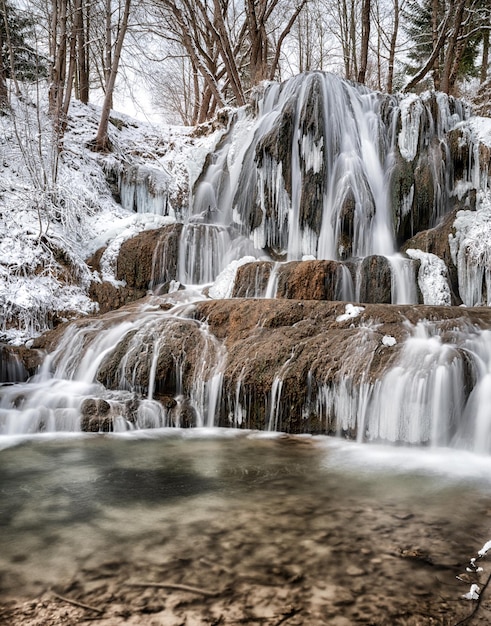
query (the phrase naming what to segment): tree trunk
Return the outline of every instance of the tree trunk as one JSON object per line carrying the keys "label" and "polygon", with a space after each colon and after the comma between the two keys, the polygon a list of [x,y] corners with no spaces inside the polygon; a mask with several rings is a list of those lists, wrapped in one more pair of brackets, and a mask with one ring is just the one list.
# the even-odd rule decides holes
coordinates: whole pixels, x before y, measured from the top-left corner
{"label": "tree trunk", "polygon": [[[0,114],[8,110],[9,106],[9,102],[7,85],[6,80],[6,73],[3,61],[2,55],[0,53]],[[3,38],[2,33],[3,29],[0,27],[0,50],[3,50]]]}
{"label": "tree trunk", "polygon": [[466,7],[467,0],[459,0],[456,5],[451,34],[448,41],[445,57],[445,62],[442,75],[441,86],[441,90],[449,95],[452,90],[452,83],[456,81],[452,76],[452,70],[454,66],[455,59],[459,52],[457,44],[462,28],[465,7]]}
{"label": "tree trunk", "polygon": [[399,0],[394,0],[394,20],[393,29],[390,42],[389,55],[388,67],[387,86],[387,91],[389,94],[393,92],[394,66],[395,62],[395,56],[399,25]]}
{"label": "tree trunk", "polygon": [[245,99],[243,90],[231,44],[226,27],[219,0],[214,0],[214,20],[215,28],[210,24],[212,31],[215,36],[226,71],[237,105],[241,106],[245,103]]}
{"label": "tree trunk", "polygon": [[346,77],[350,80],[355,80],[358,74],[357,58],[356,49],[356,25],[355,4],[355,0],[351,0],[350,27],[350,47],[351,69],[350,76]]}
{"label": "tree trunk", "polygon": [[358,82],[364,84],[366,79],[366,75],[368,60],[368,52],[370,32],[370,16],[371,0],[363,0],[362,11],[362,33],[360,57],[360,69],[358,75]]}
{"label": "tree trunk", "polygon": [[80,0],[76,0],[75,11],[77,42],[77,62],[79,93],[80,100],[85,104],[87,104],[89,100],[89,79],[87,61],[84,16],[84,3]]}
{"label": "tree trunk", "polygon": [[67,34],[67,0],[57,0],[53,5],[52,28],[52,34],[53,41],[52,45],[54,52],[53,63],[51,71],[51,82],[49,90],[49,110],[54,120],[56,130],[57,134],[61,119],[66,77]]}
{"label": "tree trunk", "polygon": [[109,150],[108,126],[110,113],[112,105],[114,89],[124,40],[128,26],[130,8],[131,4],[131,0],[125,0],[124,11],[117,35],[115,45],[114,53],[112,56],[112,62],[105,90],[105,95],[97,135],[95,139],[95,150],[104,152]]}
{"label": "tree trunk", "polygon": [[[113,62],[112,55],[112,19],[111,0],[106,0],[105,13],[105,37],[104,60],[104,67],[103,71],[104,75],[104,90],[105,94],[110,80],[111,70]],[[111,92],[110,98],[109,109],[111,109],[113,105],[112,98],[113,96]]]}
{"label": "tree trunk", "polygon": [[[432,42],[433,48],[436,48],[439,36],[438,31],[439,19],[440,15],[439,0],[432,0]],[[435,90],[440,90],[440,71],[439,54],[434,61],[432,70],[433,82]]]}
{"label": "tree trunk", "polygon": [[484,83],[487,79],[488,72],[489,56],[490,38],[490,34],[489,30],[484,30],[483,35],[483,42],[482,61],[480,73],[480,84]]}

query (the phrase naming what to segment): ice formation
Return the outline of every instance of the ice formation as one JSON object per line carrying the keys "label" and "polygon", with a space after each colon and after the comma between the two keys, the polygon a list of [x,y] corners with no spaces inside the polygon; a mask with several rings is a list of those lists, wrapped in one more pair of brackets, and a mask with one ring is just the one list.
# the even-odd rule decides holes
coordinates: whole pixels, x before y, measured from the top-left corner
{"label": "ice formation", "polygon": [[424,304],[441,306],[442,305],[451,305],[451,293],[448,281],[448,271],[444,261],[434,254],[424,252],[418,249],[409,249],[405,251],[409,257],[420,262],[418,273],[418,285],[423,296],[423,300]]}

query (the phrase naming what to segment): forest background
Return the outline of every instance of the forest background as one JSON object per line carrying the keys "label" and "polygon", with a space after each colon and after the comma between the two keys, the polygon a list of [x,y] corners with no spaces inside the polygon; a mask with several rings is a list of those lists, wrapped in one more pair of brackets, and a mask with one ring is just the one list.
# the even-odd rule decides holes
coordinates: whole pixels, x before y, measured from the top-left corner
{"label": "forest background", "polygon": [[102,105],[99,128],[92,147],[102,151],[109,149],[107,129],[111,106],[133,100],[133,111],[158,112],[166,123],[193,125],[212,119],[220,108],[246,104],[257,85],[266,80],[282,80],[302,71],[328,70],[382,92],[438,90],[470,100],[480,114],[489,114],[489,41],[491,26],[491,5],[489,0],[25,0],[0,0],[0,108],[7,113],[14,95],[21,96],[24,85],[46,81],[49,89],[49,110],[61,148],[71,98]]}

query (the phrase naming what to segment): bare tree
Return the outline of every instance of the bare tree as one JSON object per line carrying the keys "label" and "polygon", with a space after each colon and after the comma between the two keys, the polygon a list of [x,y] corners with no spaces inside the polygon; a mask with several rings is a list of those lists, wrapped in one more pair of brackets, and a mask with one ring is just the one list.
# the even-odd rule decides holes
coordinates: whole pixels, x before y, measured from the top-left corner
{"label": "bare tree", "polygon": [[299,0],[292,5],[281,0],[247,0],[241,5],[230,0],[155,0],[155,9],[164,15],[167,28],[162,34],[185,50],[192,68],[197,89],[201,85],[200,94],[196,89],[195,122],[201,122],[212,116],[217,108],[229,104],[240,106],[245,103],[249,90],[264,79],[273,79],[278,73],[282,46],[308,0]]}
{"label": "bare tree", "polygon": [[361,17],[362,31],[361,40],[360,63],[360,68],[358,74],[358,82],[365,83],[368,60],[368,54],[370,34],[370,25],[371,21],[370,16],[371,4],[371,0],[363,0]]}
{"label": "bare tree", "polygon": [[[106,68],[105,77],[106,75],[105,94],[98,130],[93,146],[98,151],[106,151],[110,148],[108,133],[108,126],[111,108],[113,101],[113,96],[124,40],[128,29],[131,0],[124,0],[124,6],[118,16],[116,36],[114,44],[114,50],[108,46],[106,41],[106,49],[107,53],[106,62],[110,62],[110,66]],[[112,16],[110,0],[107,0],[106,11]],[[111,33],[107,33],[108,40]]]}

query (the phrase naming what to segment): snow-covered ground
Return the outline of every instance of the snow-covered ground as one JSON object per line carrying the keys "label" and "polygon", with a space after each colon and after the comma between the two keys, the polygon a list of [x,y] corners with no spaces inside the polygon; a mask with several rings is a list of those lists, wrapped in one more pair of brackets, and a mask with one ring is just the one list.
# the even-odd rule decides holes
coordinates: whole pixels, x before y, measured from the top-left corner
{"label": "snow-covered ground", "polygon": [[97,279],[84,261],[98,249],[111,243],[103,260],[104,279],[112,280],[115,254],[124,240],[146,229],[156,228],[173,220],[153,214],[139,214],[124,209],[114,199],[104,173],[124,162],[150,164],[169,173],[169,200],[188,194],[190,185],[199,174],[206,156],[217,140],[219,132],[192,137],[192,129],[166,126],[158,127],[134,120],[122,114],[114,113],[109,127],[110,139],[115,151],[110,155],[95,154],[86,145],[96,134],[100,110],[94,106],[72,101],[62,152],[58,153],[51,123],[45,112],[45,100],[39,105],[28,97],[14,101],[12,114],[0,118],[0,340],[20,344],[50,328],[54,321],[95,312],[98,306],[88,298],[87,293],[91,280]]}

